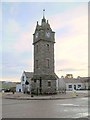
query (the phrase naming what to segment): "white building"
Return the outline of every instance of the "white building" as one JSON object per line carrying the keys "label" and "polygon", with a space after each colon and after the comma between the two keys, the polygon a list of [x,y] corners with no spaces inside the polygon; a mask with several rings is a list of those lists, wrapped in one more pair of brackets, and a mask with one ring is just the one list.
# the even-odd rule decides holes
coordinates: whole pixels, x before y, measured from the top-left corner
{"label": "white building", "polygon": [[60,92],[65,92],[66,90],[66,84],[64,80],[62,79],[64,78],[61,78],[57,79],[57,91]]}
{"label": "white building", "polygon": [[16,84],[16,92],[21,92],[22,90],[21,83],[17,83],[19,84]]}
{"label": "white building", "polygon": [[31,80],[33,76],[33,72],[26,72],[24,71],[21,77],[21,92],[30,92],[31,88],[30,85],[31,87]]}
{"label": "white building", "polygon": [[74,90],[85,89],[85,86],[81,79],[69,78],[64,78],[63,80],[65,81],[66,85],[66,90]]}
{"label": "white building", "polygon": [[85,89],[89,89],[90,91],[90,77],[80,77],[80,78],[85,86]]}
{"label": "white building", "polygon": [[[66,90],[83,90],[81,89],[85,90],[90,89],[90,77],[82,77],[78,76],[77,78],[73,78],[73,75],[71,74],[66,74],[65,78],[63,75],[58,82],[61,82],[59,84],[58,86],[60,86],[58,87],[62,86],[62,88],[66,83]],[[63,83],[63,86],[61,85]],[[65,81],[63,82],[60,81]],[[65,84],[64,83],[65,82]]]}

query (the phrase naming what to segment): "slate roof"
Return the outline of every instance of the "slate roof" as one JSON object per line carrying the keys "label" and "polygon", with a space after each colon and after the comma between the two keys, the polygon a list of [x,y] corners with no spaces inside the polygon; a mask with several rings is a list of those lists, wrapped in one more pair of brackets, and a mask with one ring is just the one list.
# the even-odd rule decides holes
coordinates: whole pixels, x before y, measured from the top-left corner
{"label": "slate roof", "polygon": [[43,80],[55,80],[60,78],[54,73],[55,74],[47,75],[35,75],[34,73],[33,79],[40,79],[41,78]]}
{"label": "slate roof", "polygon": [[25,72],[24,70],[24,72],[26,76],[26,78],[32,78],[33,76],[33,72]]}
{"label": "slate roof", "polygon": [[82,80],[81,79],[69,78],[63,78],[64,82],[67,83],[82,83]]}
{"label": "slate roof", "polygon": [[90,82],[90,77],[80,77],[80,79],[84,82]]}
{"label": "slate roof", "polygon": [[47,80],[51,79],[52,80],[60,79],[59,78],[55,73],[51,75],[36,75],[32,72],[25,72],[24,70],[24,73],[26,77],[27,78],[40,79],[41,76],[41,79]]}

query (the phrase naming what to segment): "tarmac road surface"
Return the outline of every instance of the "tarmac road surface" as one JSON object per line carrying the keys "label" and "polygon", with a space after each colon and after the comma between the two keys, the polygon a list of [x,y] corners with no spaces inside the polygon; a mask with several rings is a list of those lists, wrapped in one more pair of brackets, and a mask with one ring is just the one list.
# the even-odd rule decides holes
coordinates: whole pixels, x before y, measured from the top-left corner
{"label": "tarmac road surface", "polygon": [[2,118],[74,118],[87,117],[88,115],[88,97],[85,97],[81,98],[69,99],[53,100],[19,100],[7,99],[3,99],[2,102]]}

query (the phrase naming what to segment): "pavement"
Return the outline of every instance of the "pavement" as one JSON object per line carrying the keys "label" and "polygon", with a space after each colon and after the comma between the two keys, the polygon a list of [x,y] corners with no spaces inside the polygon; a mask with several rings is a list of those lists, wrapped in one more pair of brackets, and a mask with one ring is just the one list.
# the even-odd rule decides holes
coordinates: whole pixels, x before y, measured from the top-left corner
{"label": "pavement", "polygon": [[88,97],[89,96],[88,91],[75,91],[77,92],[73,91],[66,91],[66,93],[61,94],[63,93],[58,93],[55,95],[38,95],[38,96],[36,95],[35,94],[32,98],[30,94],[25,94],[18,92],[13,93],[15,94],[11,93],[2,93],[1,97],[2,95],[2,98],[6,99],[10,99],[25,100],[50,100],[65,99],[79,98],[82,97]]}

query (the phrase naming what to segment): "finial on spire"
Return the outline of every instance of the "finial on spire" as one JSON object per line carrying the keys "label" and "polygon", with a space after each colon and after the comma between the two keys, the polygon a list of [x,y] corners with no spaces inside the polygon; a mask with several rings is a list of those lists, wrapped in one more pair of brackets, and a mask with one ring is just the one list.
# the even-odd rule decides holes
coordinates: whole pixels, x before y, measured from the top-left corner
{"label": "finial on spire", "polygon": [[43,18],[45,18],[45,9],[43,9]]}
{"label": "finial on spire", "polygon": [[37,24],[38,26],[38,22],[37,20]]}

